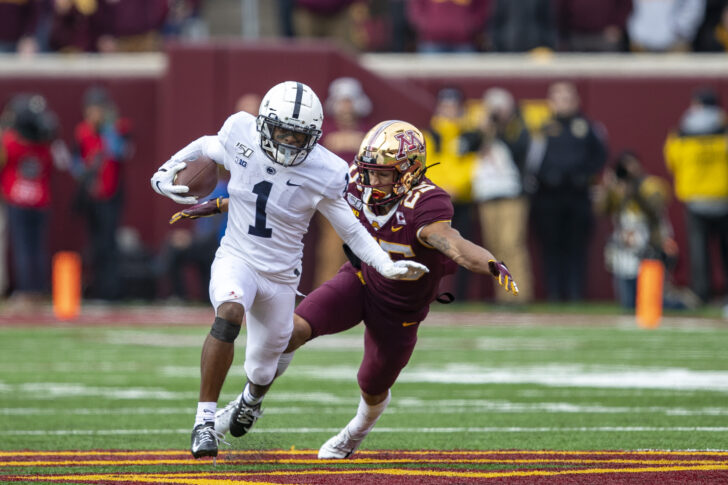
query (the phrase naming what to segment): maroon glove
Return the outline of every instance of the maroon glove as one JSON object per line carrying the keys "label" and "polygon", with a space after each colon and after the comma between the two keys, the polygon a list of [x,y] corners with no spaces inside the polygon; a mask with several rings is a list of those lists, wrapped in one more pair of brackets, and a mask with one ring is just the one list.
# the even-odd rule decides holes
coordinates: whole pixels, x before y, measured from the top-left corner
{"label": "maroon glove", "polygon": [[518,295],[518,288],[513,278],[505,264],[505,263],[493,260],[489,260],[488,263],[491,274],[498,279],[499,284],[514,295]]}
{"label": "maroon glove", "polygon": [[221,206],[224,199],[223,197],[217,197],[219,198],[209,200],[198,204],[193,205],[174,214],[170,219],[169,224],[173,224],[181,219],[195,219],[201,217],[206,217],[221,213]]}

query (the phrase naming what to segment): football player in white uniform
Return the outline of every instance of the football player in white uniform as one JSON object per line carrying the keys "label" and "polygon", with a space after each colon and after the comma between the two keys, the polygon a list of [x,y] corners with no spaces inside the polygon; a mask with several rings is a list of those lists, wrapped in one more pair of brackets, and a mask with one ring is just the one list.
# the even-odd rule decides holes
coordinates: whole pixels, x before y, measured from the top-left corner
{"label": "football player in white uniform", "polygon": [[328,219],[341,237],[360,258],[388,278],[401,279],[417,277],[427,271],[426,266],[410,261],[392,261],[354,216],[344,198],[349,179],[348,163],[319,145],[323,113],[319,99],[309,87],[299,82],[286,81],[271,88],[262,100],[257,118],[245,112],[238,112],[228,118],[216,136],[203,136],[173,155],[151,178],[153,190],[180,203],[197,203],[197,198],[185,195],[189,187],[174,184],[175,174],[185,166],[185,161],[203,155],[224,166],[230,173],[227,229],[212,265],[209,292],[216,317],[202,348],[199,402],[191,442],[193,457],[216,456],[221,435],[213,429],[219,394],[233,359],[235,341],[245,315],[247,331],[245,367],[247,381],[230,422],[232,436],[241,436],[249,431],[261,413],[260,405],[277,372],[284,371],[291,359],[280,359],[293,330],[293,313],[301,269],[303,238],[316,209]]}

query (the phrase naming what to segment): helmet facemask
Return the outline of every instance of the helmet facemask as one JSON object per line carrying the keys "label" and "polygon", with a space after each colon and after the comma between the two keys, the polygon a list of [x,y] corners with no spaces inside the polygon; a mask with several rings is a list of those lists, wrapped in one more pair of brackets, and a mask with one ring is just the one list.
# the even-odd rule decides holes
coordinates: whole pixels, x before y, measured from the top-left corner
{"label": "helmet facemask", "polygon": [[[357,157],[355,161],[361,175],[361,181],[360,185],[365,188],[371,188],[371,195],[366,203],[371,207],[386,205],[396,202],[403,197],[415,186],[419,183],[424,173],[423,166],[416,156],[406,159],[394,165],[384,165],[366,161],[366,157],[361,158]],[[369,171],[386,172],[394,172],[393,183],[381,184],[371,184]],[[391,194],[381,188],[392,185],[392,189]]]}
{"label": "helmet facemask", "polygon": [[[302,83],[293,81],[286,81],[271,88],[262,100],[256,123],[257,130],[260,135],[260,145],[270,160],[285,166],[293,166],[301,164],[314,148],[321,136],[321,127],[323,119],[323,112],[321,104],[318,98],[311,88]],[[275,139],[276,129],[293,132],[298,135],[303,135],[303,140],[300,146],[286,143]]]}
{"label": "helmet facemask", "polygon": [[[285,166],[293,166],[298,165],[303,162],[311,151],[315,146],[321,136],[321,130],[314,127],[306,128],[283,122],[277,119],[267,116],[259,115],[257,119],[257,124],[261,139],[261,146],[268,156],[275,162]],[[289,144],[277,141],[274,137],[276,128],[303,134],[305,138],[301,146]]]}

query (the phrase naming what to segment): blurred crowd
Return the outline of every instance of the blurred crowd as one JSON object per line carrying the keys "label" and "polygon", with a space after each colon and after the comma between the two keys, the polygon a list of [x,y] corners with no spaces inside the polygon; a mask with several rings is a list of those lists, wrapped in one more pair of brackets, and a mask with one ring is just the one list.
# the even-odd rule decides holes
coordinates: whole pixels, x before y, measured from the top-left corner
{"label": "blurred crowd", "polygon": [[[725,111],[715,90],[708,86],[695,88],[683,115],[665,135],[664,160],[672,182],[647,172],[638,153],[626,147],[610,147],[606,127],[581,109],[579,90],[569,81],[552,82],[540,103],[520,103],[506,88],[490,87],[478,99],[467,99],[457,85],[440,88],[430,124],[425,129],[429,167],[426,176],[449,192],[456,210],[451,224],[466,237],[482,243],[506,262],[520,284],[518,300],[496,291],[494,296],[500,304],[526,304],[534,300],[536,286],[542,286],[545,299],[554,303],[583,301],[591,269],[588,254],[595,244],[602,244],[604,268],[612,275],[616,300],[626,309],[634,308],[639,266],[644,259],[659,259],[666,268],[664,303],[667,308],[695,308],[722,296],[713,286],[710,244],[718,245],[724,281],[728,281],[728,135]],[[47,297],[50,285],[48,245],[52,171],[68,172],[76,183],[70,212],[85,223],[87,241],[83,251],[84,297],[103,300],[171,298],[175,301],[205,300],[210,266],[226,224],[226,217],[205,218],[171,227],[159,248],[146,247],[135,229],[120,226],[124,207],[124,166],[134,155],[133,130],[103,86],[90,86],[78,103],[83,120],[75,127],[71,147],[58,138],[58,120],[42,95],[30,93],[17,94],[4,107],[0,121],[0,252],[8,240],[11,268],[3,268],[6,258],[0,258],[0,294],[10,294],[12,303],[25,307]],[[353,77],[334,78],[325,97],[326,120],[321,144],[347,160],[352,160],[367,127],[371,125],[372,103],[361,83]],[[333,276],[344,260],[340,239],[324,220],[318,221],[313,287]],[[688,247],[678,248],[667,211],[673,192],[684,209]],[[481,298],[466,271],[455,274],[451,286],[455,300],[466,301]],[[257,113],[261,97],[256,93],[244,93],[236,102],[234,110]],[[680,257],[690,266],[689,288],[674,284],[674,270]],[[611,232],[606,241],[593,242],[594,228],[600,218],[608,220]],[[227,196],[227,174],[222,168],[218,186],[210,197]],[[536,273],[543,275],[540,282],[533,280]]]}
{"label": "blurred crowd", "polygon": [[[595,269],[587,256],[594,244],[594,229],[600,218],[609,220],[611,233],[602,248],[604,268],[612,275],[615,298],[626,309],[635,309],[638,276],[642,260],[658,260],[666,267],[663,302],[667,309],[695,308],[720,296],[721,291],[713,285],[713,268],[721,267],[724,281],[728,281],[728,135],[725,112],[713,87],[697,87],[687,102],[685,113],[665,139],[663,156],[677,198],[683,208],[687,235],[687,248],[678,248],[667,211],[673,191],[670,182],[646,171],[639,154],[627,147],[610,147],[606,126],[583,113],[575,84],[559,80],[548,87],[545,108],[531,102],[521,106],[506,89],[491,86],[479,100],[466,100],[458,87],[445,87],[439,91],[437,105],[428,130],[428,160],[435,164],[427,172],[429,178],[450,192],[455,206],[454,227],[469,238],[480,241],[505,261],[518,280],[520,291],[518,301],[495,295],[501,303],[527,303],[534,298],[534,286],[541,285],[549,302],[581,302]],[[456,274],[455,299],[472,300],[473,286],[467,282],[467,272]],[[690,266],[689,287],[675,285],[674,271],[680,257]],[[720,263],[711,260],[711,245],[719,246]],[[534,281],[533,264],[539,262],[542,282]],[[473,228],[480,228],[481,234],[472,234]]]}
{"label": "blurred crowd", "polygon": [[[31,54],[37,52],[139,52],[160,50],[166,38],[198,39],[230,33],[217,31],[218,18],[237,18],[256,26],[256,35],[265,37],[326,38],[357,52],[408,52],[431,53],[469,52],[726,52],[728,48],[728,0],[322,0],[279,0],[275,2],[249,1],[255,7],[242,9],[243,2],[220,2],[196,0],[0,0],[0,52]],[[271,25],[270,31],[259,32],[259,25]],[[244,33],[242,24],[237,34]]]}
{"label": "blurred crowd", "polygon": [[[728,146],[725,112],[713,88],[696,89],[675,129],[665,136],[664,157],[678,199],[684,208],[689,247],[678,248],[667,213],[672,191],[669,182],[645,171],[638,153],[623,148],[611,157],[606,127],[581,111],[579,93],[570,82],[554,82],[547,91],[547,116],[538,116],[539,106],[524,106],[533,112],[524,114],[510,92],[498,87],[489,88],[480,100],[466,100],[457,88],[447,87],[439,91],[437,107],[428,131],[429,160],[439,163],[428,171],[428,176],[451,193],[457,211],[452,224],[470,238],[473,227],[480,227],[482,242],[509,264],[520,285],[519,304],[533,300],[534,290],[532,263],[539,261],[547,301],[582,301],[592,269],[587,254],[591,247],[595,224],[601,216],[609,219],[612,231],[603,248],[605,269],[613,276],[614,292],[622,307],[634,309],[639,266],[644,259],[657,259],[667,267],[663,304],[668,308],[694,308],[718,296],[719,290],[712,286],[712,270],[719,262],[710,260],[710,245],[717,242],[724,278],[728,277]],[[686,259],[690,268],[689,289],[674,284],[674,271],[679,257]],[[464,271],[456,276],[455,299],[472,299],[472,288]],[[532,238],[536,251],[530,252],[526,241]]]}
{"label": "blurred crowd", "polygon": [[[589,275],[588,256],[597,220],[607,217],[612,231],[603,249],[605,269],[613,276],[614,293],[624,308],[633,308],[640,261],[657,258],[666,266],[665,305],[674,308],[695,307],[718,296],[710,273],[719,263],[710,260],[712,244],[718,246],[724,280],[728,282],[728,141],[725,112],[717,93],[709,87],[696,89],[674,131],[665,134],[664,159],[672,182],[647,172],[638,153],[628,147],[609,147],[608,128],[582,111],[578,89],[571,82],[555,82],[546,90],[543,105],[524,105],[503,87],[491,87],[478,99],[467,99],[457,85],[441,88],[426,134],[431,166],[426,175],[451,194],[455,209],[453,224],[466,238],[479,241],[508,263],[520,286],[519,304],[531,302],[539,285],[549,301],[582,301]],[[205,298],[209,267],[226,223],[222,217],[172,229],[160,248],[146,248],[134,229],[121,227],[124,204],[124,166],[134,155],[133,128],[103,87],[92,85],[78,102],[83,119],[75,128],[71,147],[59,139],[58,119],[41,94],[19,93],[3,107],[0,128],[0,255],[9,249],[11,269],[0,256],[0,295],[9,294],[22,307],[46,296],[50,286],[49,217],[52,201],[51,174],[58,170],[70,175],[77,185],[70,210],[86,224],[87,242],[84,252],[84,297],[106,300],[168,296],[180,300]],[[257,4],[259,15],[271,15],[277,37],[323,37],[355,51],[438,53],[489,52],[723,52],[728,50],[728,0],[281,0]],[[37,52],[139,52],[159,50],[169,38],[201,39],[216,34],[209,26],[209,11],[235,3],[195,0],[0,0],[0,51],[31,55]],[[371,119],[372,103],[359,80],[344,76],[333,81],[324,96],[326,117],[321,143],[346,160],[352,159],[367,128],[378,120]],[[344,259],[338,236],[324,219],[317,220],[314,287],[332,277]],[[687,248],[678,248],[667,212],[673,193],[684,209]],[[459,302],[475,298],[471,275],[461,269],[454,277],[452,292]],[[688,260],[690,288],[681,288],[673,283],[673,273],[680,258]],[[260,95],[246,92],[234,108],[257,113]],[[226,194],[225,173],[215,194]],[[512,303],[505,293],[495,292],[500,303]],[[196,281],[187,277],[189,266],[197,276]],[[543,281],[534,281],[534,273],[543,274]]]}
{"label": "blurred crowd", "polygon": [[[66,208],[85,223],[88,244],[85,251],[86,280],[90,289],[89,298],[114,299],[121,296],[121,263],[117,236],[123,208],[122,164],[133,155],[130,121],[118,115],[115,104],[103,87],[93,86],[87,90],[79,104],[83,119],[75,127],[72,147],[59,138],[59,127],[57,117],[42,95],[35,93],[23,93],[13,96],[4,108],[0,120],[0,192],[2,199],[0,238],[3,242],[3,256],[0,260],[0,289],[4,293],[8,286],[8,273],[13,275],[12,302],[21,307],[31,306],[44,298],[50,288],[50,253],[49,247],[51,206],[54,202],[52,187],[53,171],[68,172],[76,182],[72,205]],[[11,269],[5,268],[5,240],[9,242]]]}
{"label": "blurred crowd", "polygon": [[165,38],[174,37],[198,38],[207,36],[204,23],[199,17],[202,0],[0,0],[0,52],[16,52],[22,55],[31,55],[37,52],[98,52],[102,53],[119,52],[146,52],[160,50]]}

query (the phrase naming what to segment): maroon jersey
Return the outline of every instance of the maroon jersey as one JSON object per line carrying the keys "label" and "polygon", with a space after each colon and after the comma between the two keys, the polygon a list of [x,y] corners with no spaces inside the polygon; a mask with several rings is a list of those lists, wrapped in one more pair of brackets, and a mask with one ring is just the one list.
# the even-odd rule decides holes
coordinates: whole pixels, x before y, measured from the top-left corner
{"label": "maroon jersey", "polygon": [[424,264],[430,272],[415,280],[398,280],[388,279],[366,264],[362,262],[362,274],[372,303],[396,313],[408,314],[412,320],[417,320],[417,316],[426,314],[430,303],[436,298],[440,281],[443,276],[453,273],[457,266],[451,259],[419,239],[418,234],[420,229],[429,224],[439,222],[449,223],[453,215],[453,207],[448,193],[425,178],[398,202],[387,214],[377,216],[364,204],[362,198],[367,195],[357,184],[359,177],[356,167],[351,166],[351,178],[346,197],[356,216],[393,260],[408,259]]}

